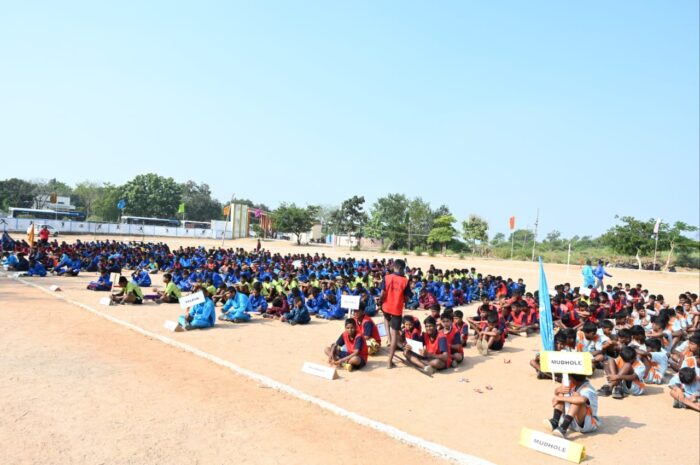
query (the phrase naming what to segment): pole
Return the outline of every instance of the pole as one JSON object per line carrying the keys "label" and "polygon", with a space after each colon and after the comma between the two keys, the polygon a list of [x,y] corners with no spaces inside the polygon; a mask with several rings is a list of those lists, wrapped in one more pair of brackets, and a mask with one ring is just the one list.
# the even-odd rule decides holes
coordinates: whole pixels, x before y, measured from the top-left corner
{"label": "pole", "polygon": [[537,209],[537,213],[536,217],[534,233],[533,242],[531,261],[534,261],[535,251],[537,233],[538,225],[539,213],[539,209]]}
{"label": "pole", "polygon": [[511,262],[513,260],[514,248],[514,230],[511,234],[511,253],[510,258]]}
{"label": "pole", "polygon": [[567,276],[569,273],[569,269],[571,253],[571,243],[570,241],[568,247],[567,264]]}
{"label": "pole", "polygon": [[658,239],[659,235],[657,231],[655,239],[655,245],[653,263],[653,271],[656,271],[656,263],[657,255]]}
{"label": "pole", "polygon": [[410,217],[410,213],[408,216],[408,250],[409,252],[412,250],[411,247],[411,228]]}

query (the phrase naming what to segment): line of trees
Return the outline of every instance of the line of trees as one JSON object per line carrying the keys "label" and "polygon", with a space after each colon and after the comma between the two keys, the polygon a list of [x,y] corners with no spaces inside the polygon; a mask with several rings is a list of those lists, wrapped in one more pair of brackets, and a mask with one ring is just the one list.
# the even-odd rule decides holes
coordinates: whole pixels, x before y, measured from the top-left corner
{"label": "line of trees", "polygon": [[[500,232],[489,238],[489,223],[477,215],[471,215],[460,223],[445,204],[435,208],[419,197],[410,198],[401,193],[391,193],[378,199],[365,211],[365,197],[356,195],[345,200],[339,205],[312,205],[304,207],[282,202],[272,213],[274,231],[294,233],[298,237],[319,222],[324,234],[342,234],[357,237],[383,238],[386,249],[421,252],[464,253],[509,258],[512,252],[515,258],[530,258],[534,237],[533,230],[519,229],[507,235]],[[151,173],[137,176],[122,186],[84,181],[72,187],[55,179],[30,181],[14,178],[0,181],[0,209],[6,211],[10,207],[30,207],[43,201],[52,193],[71,196],[72,202],[93,221],[116,221],[120,213],[117,204],[121,198],[126,202],[125,215],[153,217],[176,217],[179,205],[184,202],[187,219],[201,221],[223,218],[222,202],[212,197],[208,184],[189,181],[179,184],[171,178]],[[654,219],[642,220],[629,216],[615,216],[618,223],[599,237],[588,236],[565,238],[555,229],[535,244],[537,254],[567,252],[570,245],[572,252],[592,258],[614,254],[635,258],[641,268],[643,258],[652,256],[655,248]],[[673,261],[684,266],[700,268],[700,241],[689,236],[699,230],[697,226],[681,221],[661,224],[658,236],[659,263],[669,266]],[[267,205],[246,199],[232,197],[229,202],[237,202],[266,211],[271,211]]]}
{"label": "line of trees", "polygon": [[[185,203],[185,217],[190,220],[199,221],[208,221],[214,219],[223,219],[223,204],[213,197],[209,186],[205,183],[197,183],[191,180],[184,183],[178,183],[172,178],[149,173],[137,176],[123,185],[85,181],[72,186],[55,179],[45,180],[25,180],[13,178],[0,181],[0,210],[7,211],[11,207],[32,208],[35,204],[37,208],[45,208],[51,194],[55,193],[60,196],[70,196],[72,202],[80,211],[84,211],[89,221],[117,221],[121,212],[116,205],[124,198],[126,205],[123,215],[168,218],[183,217],[177,214],[180,204]],[[269,211],[269,207],[263,204],[257,204],[250,200],[232,198],[231,202],[243,203],[251,207]]]}

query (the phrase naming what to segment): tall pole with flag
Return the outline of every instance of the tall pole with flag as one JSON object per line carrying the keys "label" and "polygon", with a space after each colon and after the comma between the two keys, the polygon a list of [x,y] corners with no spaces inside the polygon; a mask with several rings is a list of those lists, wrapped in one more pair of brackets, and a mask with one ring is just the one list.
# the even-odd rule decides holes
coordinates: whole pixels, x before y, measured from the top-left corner
{"label": "tall pole with flag", "polygon": [[180,202],[178,209],[178,213],[181,213],[182,215],[182,220],[184,223],[185,219],[185,214],[186,206],[184,202],[182,202],[181,204]]}
{"label": "tall pole with flag", "polygon": [[512,262],[513,259],[514,247],[514,240],[515,220],[515,216],[511,216],[509,219],[509,228],[511,232],[511,254],[510,258]]}
{"label": "tall pole with flag", "polygon": [[653,263],[653,269],[655,272],[656,268],[657,250],[658,246],[658,242],[660,226],[662,219],[658,218],[655,224],[653,232],[654,232],[655,236],[655,245]]}
{"label": "tall pole with flag", "polygon": [[550,298],[549,291],[541,257],[539,257],[540,272],[539,281],[539,309],[540,331],[542,343],[542,347],[544,351],[550,351],[554,350],[554,337]]}
{"label": "tall pole with flag", "polygon": [[121,217],[123,214],[123,210],[125,209],[126,203],[125,198],[124,200],[123,198],[119,200],[117,204],[117,208],[120,210],[119,221],[121,224]]}

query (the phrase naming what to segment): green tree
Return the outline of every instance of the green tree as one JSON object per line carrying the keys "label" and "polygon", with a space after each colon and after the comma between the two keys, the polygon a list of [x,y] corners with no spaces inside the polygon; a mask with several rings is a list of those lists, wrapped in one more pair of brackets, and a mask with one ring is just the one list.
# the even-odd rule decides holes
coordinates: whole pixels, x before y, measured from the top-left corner
{"label": "green tree", "polygon": [[186,218],[195,221],[209,221],[213,219],[221,219],[223,207],[220,202],[212,197],[208,184],[204,183],[198,184],[191,180],[179,185],[182,193],[181,201],[186,204]]}
{"label": "green tree", "polygon": [[416,197],[409,202],[408,211],[409,234],[407,240],[410,243],[407,248],[412,249],[418,246],[423,247],[427,244],[427,237],[432,227],[434,219],[434,213],[431,209],[430,204],[419,197]]}
{"label": "green tree", "polygon": [[364,196],[355,196],[343,201],[339,209],[334,212],[331,219],[334,225],[334,230],[340,233],[347,233],[351,236],[362,237],[362,229],[369,219],[363,208],[365,201]]}
{"label": "green tree", "polygon": [[181,201],[181,187],[170,177],[166,178],[153,173],[149,173],[142,175],[138,175],[123,187],[123,195],[126,200],[125,214],[132,216],[167,218],[175,217],[179,205]]}
{"label": "green tree", "polygon": [[434,221],[433,227],[428,235],[427,242],[432,245],[437,244],[441,245],[443,249],[443,253],[445,253],[445,245],[452,241],[457,232],[453,225],[456,220],[452,215],[446,215],[438,218]]}
{"label": "green tree", "polygon": [[50,199],[51,195],[55,193],[60,196],[71,196],[73,191],[71,187],[67,184],[53,178],[47,181],[39,179],[34,181],[35,188],[34,191],[34,202],[37,208],[41,209],[49,207],[51,203]]}
{"label": "green tree", "polygon": [[72,202],[77,206],[83,208],[88,218],[94,215],[94,208],[95,204],[104,194],[104,190],[103,186],[97,183],[86,180],[77,184],[73,191],[73,198]]}
{"label": "green tree", "polygon": [[463,233],[463,238],[472,244],[472,251],[476,251],[476,242],[479,241],[481,246],[482,245],[486,244],[488,240],[488,222],[479,216],[473,214],[469,216],[468,220],[462,223]]}
{"label": "green tree", "polygon": [[678,250],[681,254],[700,249],[700,242],[687,237],[684,234],[698,231],[698,227],[680,221],[676,221],[671,228],[662,223],[659,233],[659,245],[664,249],[668,248],[668,253],[665,266],[665,270],[669,268],[674,250]]}
{"label": "green tree", "polygon": [[385,197],[379,198],[373,205],[370,211],[370,218],[365,228],[364,233],[365,236],[385,239],[388,243],[387,248],[404,248],[407,244],[408,230],[407,223],[409,204],[408,198],[402,194],[390,194]]}
{"label": "green tree", "polygon": [[319,208],[316,206],[311,206],[304,208],[297,207],[294,203],[288,204],[283,202],[277,209],[272,212],[273,227],[276,231],[294,233],[297,237],[297,244],[301,244],[301,234],[309,231],[316,220]]}
{"label": "green tree", "polygon": [[231,203],[236,203],[245,205],[253,209],[259,209],[265,212],[270,212],[273,210],[264,203],[256,203],[249,199],[245,198],[237,198],[233,195],[229,201],[229,205]]}
{"label": "green tree", "polygon": [[642,265],[640,256],[648,255],[654,251],[654,236],[653,231],[655,220],[651,219],[644,221],[639,220],[631,216],[626,216],[620,217],[616,214],[615,218],[620,220],[623,224],[614,226],[607,231],[601,238],[602,243],[610,248],[616,253],[626,255],[635,256],[638,264],[640,270]]}
{"label": "green tree", "polygon": [[496,234],[495,234],[491,240],[491,246],[496,247],[505,243],[506,239],[505,234],[500,232]]}
{"label": "green tree", "polygon": [[7,211],[10,207],[23,208],[32,208],[34,198],[36,185],[31,182],[16,178],[11,178],[1,181],[0,182],[0,208]]}
{"label": "green tree", "polygon": [[105,183],[101,188],[100,196],[91,204],[91,219],[96,221],[115,222],[119,219],[121,212],[117,207],[117,205],[122,196],[123,187],[113,185],[109,183]]}

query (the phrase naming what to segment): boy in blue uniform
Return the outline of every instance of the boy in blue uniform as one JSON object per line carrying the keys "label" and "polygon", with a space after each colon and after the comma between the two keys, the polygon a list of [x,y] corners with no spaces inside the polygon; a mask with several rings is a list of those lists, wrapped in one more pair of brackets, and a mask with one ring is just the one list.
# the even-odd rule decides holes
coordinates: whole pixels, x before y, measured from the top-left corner
{"label": "boy in blue uniform", "polygon": [[674,400],[673,405],[674,408],[687,408],[700,412],[700,378],[697,374],[694,368],[686,367],[680,370],[678,374],[673,377],[669,382],[670,394]]}
{"label": "boy in blue uniform", "polygon": [[178,321],[181,327],[186,330],[201,329],[214,326],[216,318],[215,311],[215,306],[206,287],[201,289],[205,298],[205,302],[196,304],[189,309],[185,315],[181,315]]}
{"label": "boy in blue uniform", "polygon": [[113,283],[110,280],[109,271],[105,269],[101,271],[100,275],[97,281],[92,281],[88,283],[87,288],[88,290],[99,291],[111,291]]}
{"label": "boy in blue uniform", "polygon": [[310,322],[310,318],[309,313],[302,300],[299,296],[294,301],[294,305],[290,312],[283,314],[280,321],[289,323],[292,325],[303,324],[307,324]]}
{"label": "boy in blue uniform", "polygon": [[223,307],[222,312],[223,312],[219,319],[225,321],[230,321],[238,323],[250,321],[251,316],[247,313],[249,306],[249,297],[242,292],[238,292],[234,286],[228,288],[228,297],[226,302]]}

